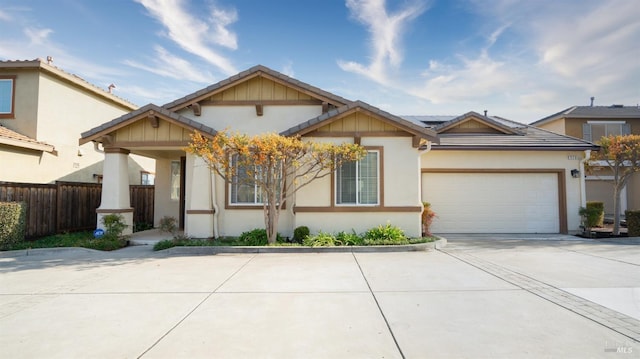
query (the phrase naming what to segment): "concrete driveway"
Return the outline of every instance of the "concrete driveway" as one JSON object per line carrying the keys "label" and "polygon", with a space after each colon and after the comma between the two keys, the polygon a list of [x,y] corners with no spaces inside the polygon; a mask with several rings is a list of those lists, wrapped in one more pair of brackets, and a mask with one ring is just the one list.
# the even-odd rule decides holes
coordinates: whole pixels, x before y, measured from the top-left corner
{"label": "concrete driveway", "polygon": [[108,253],[79,249],[33,252],[28,256],[0,255],[0,356],[8,358],[431,358],[493,357],[628,358],[640,357],[640,246],[608,244],[593,241],[537,240],[500,236],[464,236],[451,236],[447,247],[439,251],[395,253],[227,254],[207,256],[175,256],[151,252],[149,246],[139,246]]}

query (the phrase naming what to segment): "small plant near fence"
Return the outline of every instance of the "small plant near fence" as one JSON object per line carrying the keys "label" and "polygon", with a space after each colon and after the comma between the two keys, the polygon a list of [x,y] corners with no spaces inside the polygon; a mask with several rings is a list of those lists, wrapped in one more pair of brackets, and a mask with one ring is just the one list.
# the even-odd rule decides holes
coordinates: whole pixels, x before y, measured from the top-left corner
{"label": "small plant near fence", "polygon": [[591,201],[586,203],[586,207],[580,207],[579,213],[582,218],[582,225],[585,231],[589,233],[592,228],[602,227],[604,223],[604,203],[602,202]]}
{"label": "small plant near fence", "polygon": [[625,210],[625,216],[627,224],[628,232],[628,237],[640,237],[640,210]]}

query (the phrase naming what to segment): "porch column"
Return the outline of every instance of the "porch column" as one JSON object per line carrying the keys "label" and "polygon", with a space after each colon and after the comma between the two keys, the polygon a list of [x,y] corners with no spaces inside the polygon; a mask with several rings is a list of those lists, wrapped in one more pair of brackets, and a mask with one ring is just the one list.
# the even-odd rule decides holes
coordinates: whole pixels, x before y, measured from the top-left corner
{"label": "porch column", "polygon": [[185,235],[194,238],[207,238],[214,237],[214,205],[211,192],[216,190],[212,188],[211,173],[205,162],[199,157],[187,153],[186,162],[186,186],[185,190],[186,196]]}
{"label": "porch column", "polygon": [[101,201],[100,207],[96,210],[97,216],[97,227],[105,229],[102,220],[103,217],[110,214],[119,214],[123,216],[128,227],[124,230],[123,234],[131,234],[133,227],[133,209],[130,204],[130,198],[128,168],[128,156],[131,151],[121,148],[105,148],[105,159],[103,165],[103,177]]}

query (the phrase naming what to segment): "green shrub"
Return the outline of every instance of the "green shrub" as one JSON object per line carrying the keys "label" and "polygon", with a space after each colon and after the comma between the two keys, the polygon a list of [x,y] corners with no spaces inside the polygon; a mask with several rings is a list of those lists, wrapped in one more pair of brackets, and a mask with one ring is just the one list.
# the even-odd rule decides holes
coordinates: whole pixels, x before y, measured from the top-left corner
{"label": "green shrub", "polygon": [[625,213],[628,231],[628,237],[640,237],[640,210],[626,210]]}
{"label": "green shrub", "polygon": [[367,231],[364,236],[364,245],[382,245],[407,244],[409,243],[408,239],[405,235],[403,230],[398,227],[392,225],[388,223],[384,226],[380,225]]}
{"label": "green shrub", "polygon": [[341,245],[350,246],[356,246],[363,245],[364,243],[364,238],[360,236],[353,231],[351,233],[347,233],[343,231],[339,232],[336,236],[336,241],[340,243]]}
{"label": "green shrub", "polygon": [[317,235],[311,236],[307,236],[303,241],[303,245],[308,246],[314,247],[325,246],[336,246],[336,237],[332,234],[320,231]]}
{"label": "green shrub", "polygon": [[[268,237],[265,229],[261,229],[257,228],[257,229],[242,233],[239,238],[240,242],[248,246],[264,246],[268,245]],[[276,237],[276,241],[280,243],[284,240],[278,232]]]}
{"label": "green shrub", "polygon": [[161,231],[166,232],[173,234],[176,232],[177,228],[177,219],[174,217],[169,216],[165,216],[160,219],[159,223],[159,227]]}
{"label": "green shrub", "polygon": [[144,222],[135,222],[134,225],[133,232],[145,231],[146,230],[153,229],[153,225],[152,223]]}
{"label": "green shrub", "polygon": [[109,214],[102,217],[102,221],[105,227],[105,234],[102,239],[108,240],[112,240],[121,238],[124,230],[128,227],[123,216],[119,214]]}
{"label": "green shrub", "polygon": [[586,203],[586,208],[584,207],[580,208],[579,214],[582,216],[584,225],[586,229],[597,227],[602,227],[604,220],[604,203],[602,202],[591,201]]}
{"label": "green shrub", "polygon": [[24,241],[26,226],[26,203],[22,202],[0,202],[0,249],[8,248],[15,244]]}
{"label": "green shrub", "polygon": [[292,242],[301,244],[306,237],[309,236],[310,232],[309,228],[306,226],[300,226],[296,228],[295,227]]}

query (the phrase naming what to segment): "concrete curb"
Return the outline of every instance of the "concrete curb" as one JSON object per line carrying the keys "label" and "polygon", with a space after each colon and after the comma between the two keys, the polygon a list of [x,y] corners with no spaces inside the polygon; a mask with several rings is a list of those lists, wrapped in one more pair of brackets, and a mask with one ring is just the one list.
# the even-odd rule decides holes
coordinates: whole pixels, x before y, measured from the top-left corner
{"label": "concrete curb", "polygon": [[103,253],[103,251],[80,247],[57,247],[55,248],[41,248],[21,250],[4,251],[0,252],[0,258],[22,257],[27,256],[35,256],[44,255],[63,252],[68,253],[72,252],[95,253]]}
{"label": "concrete curb", "polygon": [[377,253],[400,252],[427,251],[446,247],[447,241],[444,237],[433,242],[405,245],[360,246],[313,247],[289,247],[267,246],[178,246],[159,251],[157,253],[164,253],[172,255],[212,255],[226,253]]}

